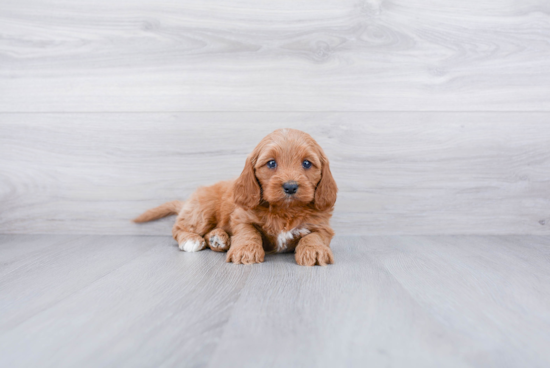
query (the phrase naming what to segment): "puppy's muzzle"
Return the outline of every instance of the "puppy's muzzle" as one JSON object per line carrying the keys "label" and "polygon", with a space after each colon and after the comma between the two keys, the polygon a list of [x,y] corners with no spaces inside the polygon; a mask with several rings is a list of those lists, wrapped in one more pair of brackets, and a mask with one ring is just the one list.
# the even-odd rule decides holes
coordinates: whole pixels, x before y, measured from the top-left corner
{"label": "puppy's muzzle", "polygon": [[289,195],[294,195],[297,191],[299,186],[297,182],[293,181],[287,181],[289,182],[285,182],[282,186],[285,193]]}

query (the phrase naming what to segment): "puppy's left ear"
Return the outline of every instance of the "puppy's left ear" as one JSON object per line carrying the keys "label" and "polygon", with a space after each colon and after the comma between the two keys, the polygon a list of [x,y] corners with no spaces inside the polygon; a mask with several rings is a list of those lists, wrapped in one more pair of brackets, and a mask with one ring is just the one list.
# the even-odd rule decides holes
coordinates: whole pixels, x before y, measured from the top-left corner
{"label": "puppy's left ear", "polygon": [[322,165],[321,178],[317,186],[315,193],[314,206],[315,204],[316,209],[322,211],[330,209],[333,207],[336,201],[338,188],[334,179],[331,173],[328,160],[323,154],[322,161]]}

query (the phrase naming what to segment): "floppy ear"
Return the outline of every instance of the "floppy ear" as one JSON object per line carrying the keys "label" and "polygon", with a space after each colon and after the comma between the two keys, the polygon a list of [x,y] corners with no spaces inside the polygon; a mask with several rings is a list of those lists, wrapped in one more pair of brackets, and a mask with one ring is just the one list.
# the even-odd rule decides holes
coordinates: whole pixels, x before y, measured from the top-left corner
{"label": "floppy ear", "polygon": [[325,157],[323,157],[322,164],[321,178],[318,184],[315,192],[315,196],[314,203],[316,208],[321,211],[327,210],[332,208],[336,202],[337,194],[338,189],[335,181],[331,173],[328,159]]}
{"label": "floppy ear", "polygon": [[247,158],[244,169],[234,185],[234,200],[236,204],[246,209],[251,209],[256,207],[260,204],[261,192],[254,170],[254,165],[252,161],[252,155]]}

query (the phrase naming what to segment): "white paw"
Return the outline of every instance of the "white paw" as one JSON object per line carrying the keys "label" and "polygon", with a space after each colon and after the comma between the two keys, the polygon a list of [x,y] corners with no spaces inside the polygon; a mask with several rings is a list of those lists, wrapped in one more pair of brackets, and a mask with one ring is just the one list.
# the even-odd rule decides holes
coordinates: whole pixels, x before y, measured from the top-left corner
{"label": "white paw", "polygon": [[218,248],[225,248],[226,244],[216,235],[213,235],[209,240],[211,247]]}
{"label": "white paw", "polygon": [[204,241],[192,240],[188,240],[180,243],[179,246],[180,250],[182,250],[188,252],[194,252],[199,251],[204,249],[206,245]]}

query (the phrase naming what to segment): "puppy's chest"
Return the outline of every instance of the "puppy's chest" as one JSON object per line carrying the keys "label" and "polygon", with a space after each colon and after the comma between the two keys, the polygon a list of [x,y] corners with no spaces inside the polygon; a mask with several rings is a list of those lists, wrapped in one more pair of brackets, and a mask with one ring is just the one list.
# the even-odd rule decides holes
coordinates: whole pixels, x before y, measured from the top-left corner
{"label": "puppy's chest", "polygon": [[310,230],[304,227],[295,227],[290,229],[286,228],[276,229],[271,230],[266,234],[265,234],[270,246],[270,250],[278,253],[288,251],[292,251],[297,245],[300,239],[304,236],[310,234]]}

